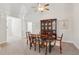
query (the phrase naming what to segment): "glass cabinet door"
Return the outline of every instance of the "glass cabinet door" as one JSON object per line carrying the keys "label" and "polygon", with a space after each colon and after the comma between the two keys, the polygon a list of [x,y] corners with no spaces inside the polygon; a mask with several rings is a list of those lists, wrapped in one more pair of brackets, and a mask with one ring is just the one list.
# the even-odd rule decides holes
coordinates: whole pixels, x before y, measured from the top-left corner
{"label": "glass cabinet door", "polygon": [[55,22],[56,21],[52,22],[52,29],[55,30],[56,29]]}

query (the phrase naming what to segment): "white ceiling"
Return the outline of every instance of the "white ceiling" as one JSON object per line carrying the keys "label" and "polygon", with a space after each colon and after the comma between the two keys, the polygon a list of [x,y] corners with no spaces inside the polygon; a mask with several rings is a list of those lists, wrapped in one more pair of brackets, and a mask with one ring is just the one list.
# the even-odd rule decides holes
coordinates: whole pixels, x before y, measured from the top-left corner
{"label": "white ceiling", "polygon": [[[62,4],[62,3],[50,4],[49,7],[50,8],[50,12],[48,12],[47,13],[45,12],[45,13],[39,13],[39,12],[36,12],[36,9],[31,7],[36,7],[37,5],[36,3],[0,3],[0,13],[6,13],[6,15],[14,16],[14,17],[27,17],[28,16],[28,18],[33,16],[32,16],[29,15],[37,15],[40,16],[40,15],[37,14],[41,14],[41,17],[43,15],[43,16],[46,16],[46,15],[50,14],[50,17],[51,17],[51,14],[52,16],[57,14],[58,15],[58,14],[64,14],[64,11],[65,9],[62,8],[65,8],[65,5],[67,5],[68,8],[69,8],[68,6],[69,6],[68,4]],[[61,13],[61,11],[63,12]],[[63,9],[63,10],[62,9]],[[33,17],[34,17],[34,16]],[[36,16],[35,17],[36,17]]]}
{"label": "white ceiling", "polygon": [[[26,10],[28,12],[29,10],[30,12],[30,7],[34,4],[30,4],[26,3],[28,4],[16,3],[0,3],[0,12],[5,13],[8,15],[18,17],[19,17],[21,13],[21,15],[25,14]],[[28,8],[28,11],[27,10]]]}

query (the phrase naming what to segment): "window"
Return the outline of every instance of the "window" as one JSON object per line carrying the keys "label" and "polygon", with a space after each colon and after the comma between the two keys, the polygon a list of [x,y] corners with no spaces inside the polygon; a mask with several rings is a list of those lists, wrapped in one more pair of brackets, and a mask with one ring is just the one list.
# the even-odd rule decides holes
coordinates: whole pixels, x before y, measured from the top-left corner
{"label": "window", "polygon": [[32,22],[27,22],[27,31],[32,33]]}

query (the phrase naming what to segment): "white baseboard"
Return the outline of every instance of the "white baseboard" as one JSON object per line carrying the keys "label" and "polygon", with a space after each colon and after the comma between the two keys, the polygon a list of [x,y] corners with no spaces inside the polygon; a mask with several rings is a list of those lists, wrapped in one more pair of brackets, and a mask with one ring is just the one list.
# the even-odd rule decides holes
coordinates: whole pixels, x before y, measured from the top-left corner
{"label": "white baseboard", "polygon": [[78,50],[79,48],[79,47],[75,42],[71,41],[62,41],[64,42],[73,43]]}
{"label": "white baseboard", "polygon": [[0,41],[0,44],[2,44],[6,43],[6,41],[2,41],[1,43]]}
{"label": "white baseboard", "polygon": [[63,42],[74,43],[72,41],[68,41],[64,40]]}
{"label": "white baseboard", "polygon": [[79,49],[79,45],[75,44],[77,43],[71,42],[77,47],[75,48]]}

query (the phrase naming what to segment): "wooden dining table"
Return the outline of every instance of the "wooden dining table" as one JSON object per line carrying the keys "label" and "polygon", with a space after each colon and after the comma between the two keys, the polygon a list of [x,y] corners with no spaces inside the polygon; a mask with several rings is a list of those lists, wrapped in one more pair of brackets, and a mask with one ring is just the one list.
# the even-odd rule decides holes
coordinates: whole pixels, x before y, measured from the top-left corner
{"label": "wooden dining table", "polygon": [[[49,53],[51,53],[51,47],[52,49],[51,44],[51,40],[46,38],[48,38],[48,35],[45,35],[41,34],[43,35],[39,34],[32,34],[32,37],[40,39],[43,41],[48,41],[49,47],[48,45],[49,49]],[[42,40],[42,38],[43,38],[43,39]],[[43,42],[42,43],[43,45]],[[47,51],[46,52],[47,54]]]}

